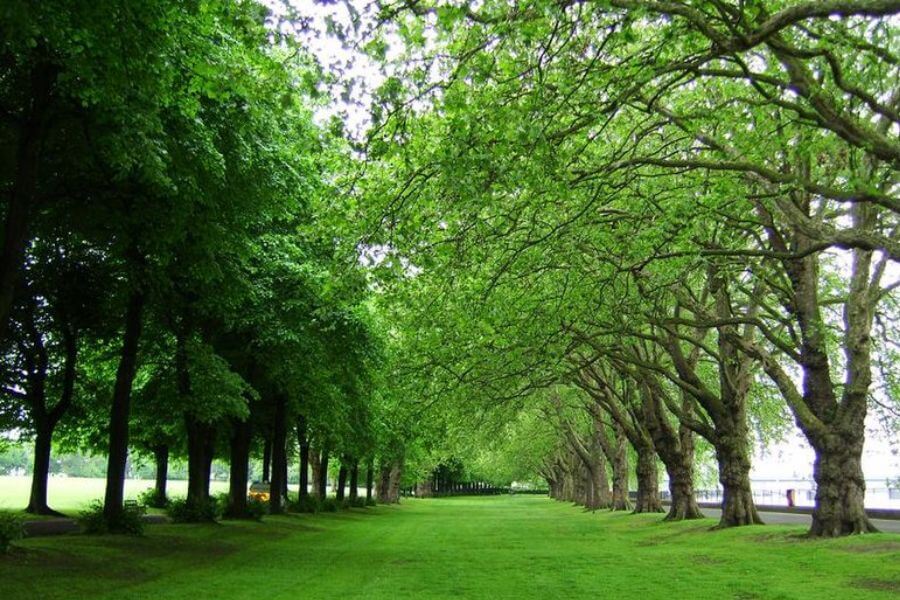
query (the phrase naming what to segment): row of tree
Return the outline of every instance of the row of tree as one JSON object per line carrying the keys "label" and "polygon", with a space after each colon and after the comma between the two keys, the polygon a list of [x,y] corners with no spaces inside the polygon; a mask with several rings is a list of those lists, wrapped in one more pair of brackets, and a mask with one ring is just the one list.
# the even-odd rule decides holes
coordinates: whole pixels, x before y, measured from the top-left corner
{"label": "row of tree", "polygon": [[247,516],[248,460],[261,455],[271,476],[271,510],[283,510],[288,450],[299,448],[301,492],[306,493],[307,465],[312,465],[319,492],[323,494],[330,457],[337,457],[354,495],[360,464],[368,468],[371,490],[375,458],[384,458],[383,498],[391,499],[391,470],[402,431],[381,373],[389,342],[370,301],[370,288],[335,185],[347,149],[338,137],[312,121],[323,74],[294,38],[277,36],[268,11],[253,1],[69,2],[8,2],[0,13],[0,128],[3,247],[0,259],[0,416],[3,430],[34,443],[33,483],[28,511],[48,514],[47,487],[51,450],[55,446],[108,456],[104,513],[113,529],[122,516],[128,449],[156,459],[158,497],[164,498],[169,456],[188,459],[188,503],[199,506],[209,500],[210,463],[217,457],[230,462],[230,516]]}
{"label": "row of tree", "polygon": [[474,6],[451,2],[395,2],[383,7],[373,28],[375,55],[387,65],[375,123],[367,141],[375,165],[366,174],[386,243],[418,270],[394,286],[395,313],[412,348],[410,397],[451,398],[456,414],[529,409],[556,425],[560,447],[548,449],[541,469],[555,494],[594,506],[626,507],[626,447],[636,456],[639,512],[660,510],[655,473],[658,458],[669,477],[672,519],[699,517],[693,489],[694,445],[700,438],[713,449],[724,494],[721,526],[760,523],[748,481],[753,444],[796,426],[814,450],[815,506],[810,534],[823,537],[874,531],[864,509],[865,484],[860,459],[869,426],[897,432],[897,260],[900,99],[895,83],[900,75],[895,2],[693,2],[487,0]]}

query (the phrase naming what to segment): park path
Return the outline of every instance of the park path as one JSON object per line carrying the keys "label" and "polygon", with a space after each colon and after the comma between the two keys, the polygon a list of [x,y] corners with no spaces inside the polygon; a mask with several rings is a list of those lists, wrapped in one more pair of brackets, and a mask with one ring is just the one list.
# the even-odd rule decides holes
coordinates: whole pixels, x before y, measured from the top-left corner
{"label": "park path", "polygon": [[[765,524],[791,525],[800,525],[808,527],[811,523],[811,515],[807,514],[797,513],[761,512],[760,516]],[[873,525],[882,532],[889,533],[900,533],[900,520],[876,519],[870,519]],[[703,507],[701,510],[705,516],[717,519],[721,516],[721,509]]]}

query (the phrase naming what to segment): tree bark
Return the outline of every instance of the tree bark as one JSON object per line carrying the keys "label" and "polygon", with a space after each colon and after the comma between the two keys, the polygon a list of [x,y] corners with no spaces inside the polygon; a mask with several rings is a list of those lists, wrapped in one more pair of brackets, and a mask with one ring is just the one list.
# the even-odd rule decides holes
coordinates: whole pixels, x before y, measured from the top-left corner
{"label": "tree bark", "polygon": [[199,421],[191,414],[185,414],[184,418],[187,435],[188,463],[188,485],[186,502],[197,507],[209,500],[209,465],[212,458],[209,454],[212,429],[210,425]]}
{"label": "tree bark", "polygon": [[630,510],[632,508],[628,493],[629,469],[627,447],[628,443],[622,428],[614,424],[615,442],[613,458],[610,462],[612,467],[613,477],[612,502],[612,510]]}
{"label": "tree bark", "polygon": [[262,466],[262,481],[268,483],[271,481],[271,464],[272,442],[271,437],[266,437],[264,440],[264,448]]}
{"label": "tree bark", "polygon": [[283,495],[284,479],[286,472],[286,440],[287,434],[286,411],[286,398],[278,392],[274,399],[275,405],[271,454],[272,458],[272,476],[270,484],[270,513],[279,514],[283,512],[285,499]]}
{"label": "tree bark", "polygon": [[366,500],[368,504],[373,500],[374,482],[374,473],[375,469],[374,464],[374,459],[370,459],[367,465],[366,476]]}
{"label": "tree bark", "polygon": [[748,440],[748,432],[727,437],[717,436],[716,453],[719,470],[719,480],[723,488],[722,513],[718,527],[729,527],[763,523],[757,512],[753,498],[750,483],[750,467]]}
{"label": "tree bark", "polygon": [[637,485],[637,496],[633,513],[659,513],[664,511],[659,496],[658,481],[657,456],[652,447],[640,446],[636,448],[637,458],[636,473]]}
{"label": "tree bark", "polygon": [[319,497],[323,499],[327,497],[327,480],[328,472],[329,452],[327,448],[322,450],[319,463],[319,478],[317,482]]}
{"label": "tree bark", "polygon": [[230,440],[229,504],[225,513],[228,517],[237,519],[249,517],[247,483],[249,479],[250,450],[252,438],[252,428],[250,420],[242,421],[234,420]]}
{"label": "tree bark", "polygon": [[309,441],[307,431],[307,422],[304,415],[300,415],[298,419],[297,432],[300,451],[299,464],[299,479],[298,498],[301,502],[309,497],[309,471],[310,449]]}
{"label": "tree bark", "polygon": [[51,440],[52,432],[46,424],[38,427],[34,445],[34,456],[32,482],[29,503],[25,511],[32,514],[48,515],[59,514],[49,508],[48,503],[48,484],[51,450]]}
{"label": "tree bark", "polygon": [[350,469],[349,482],[349,498],[351,501],[356,501],[358,497],[358,486],[359,462],[354,459]]}
{"label": "tree bark", "polygon": [[312,476],[311,494],[315,497],[322,498],[324,497],[320,494],[320,488],[319,483],[321,479],[321,457],[319,452],[311,447],[309,448],[309,465]]}
{"label": "tree bark", "polygon": [[157,503],[161,505],[155,507],[160,508],[164,505],[167,496],[167,480],[169,453],[168,445],[160,444],[153,448],[156,469],[155,476],[155,492]]}
{"label": "tree bark", "polygon": [[339,469],[335,496],[338,501],[342,501],[345,496],[345,491],[347,479],[347,468],[343,459],[342,460]]}
{"label": "tree bark", "polygon": [[130,407],[132,386],[137,367],[138,344],[140,339],[145,298],[141,291],[135,290],[130,295],[126,312],[122,347],[115,381],[110,414],[109,429],[108,460],[104,506],[104,516],[109,524],[115,527],[120,519],[124,506],[124,489],[128,449]]}
{"label": "tree bark", "polygon": [[814,478],[817,487],[811,527],[809,534],[816,537],[835,537],[845,535],[878,532],[877,528],[870,522],[864,508],[865,481],[861,466],[861,460],[863,440],[863,435],[847,435],[842,438],[838,436],[831,436],[816,448],[816,455],[814,463]]}

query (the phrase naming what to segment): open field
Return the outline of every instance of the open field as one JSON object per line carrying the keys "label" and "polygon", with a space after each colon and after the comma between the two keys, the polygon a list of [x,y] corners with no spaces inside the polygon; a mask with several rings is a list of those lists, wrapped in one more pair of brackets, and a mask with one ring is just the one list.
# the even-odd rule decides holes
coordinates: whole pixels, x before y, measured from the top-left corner
{"label": "open field", "polygon": [[[49,506],[65,514],[75,515],[96,499],[103,499],[106,479],[94,478],[50,477],[49,482]],[[28,503],[31,481],[31,477],[0,476],[0,510],[22,510]],[[142,492],[155,484],[152,480],[131,479],[126,481],[126,498],[135,498]],[[171,496],[186,495],[187,487],[187,480],[169,481],[168,490]],[[222,481],[211,481],[211,493],[227,492],[228,484]]]}
{"label": "open field", "polygon": [[148,527],[143,538],[68,536],[23,540],[13,555],[0,559],[2,598],[327,598],[795,598],[838,599],[895,597],[900,590],[900,535],[881,534],[832,540],[809,540],[801,537],[802,527],[772,526],[710,531],[713,521],[663,524],[657,516],[588,512],[544,498],[518,496],[404,501],[403,505],[324,515],[271,517],[261,523],[227,522],[220,525],[160,525]]}

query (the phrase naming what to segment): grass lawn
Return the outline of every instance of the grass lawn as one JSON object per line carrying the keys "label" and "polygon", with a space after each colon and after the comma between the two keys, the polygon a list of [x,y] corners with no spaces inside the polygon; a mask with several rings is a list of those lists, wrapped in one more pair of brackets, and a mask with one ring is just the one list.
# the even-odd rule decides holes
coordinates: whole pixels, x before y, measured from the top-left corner
{"label": "grass lawn", "polygon": [[[103,500],[105,489],[105,478],[50,477],[48,485],[48,503],[51,508],[71,516],[76,516],[79,511],[85,508],[94,500]],[[0,476],[0,511],[20,511],[27,506],[30,492],[31,477]],[[153,480],[126,480],[125,498],[135,498],[142,492],[154,486]],[[187,492],[187,481],[168,481],[168,491],[171,496],[184,496]],[[221,481],[211,481],[211,493],[227,492],[229,483]],[[29,514],[28,518],[35,518]]]}
{"label": "grass lawn", "polygon": [[0,557],[0,598],[36,598],[418,598],[749,598],[895,598],[900,591],[900,535],[880,534],[845,539],[812,541],[801,538],[802,527],[766,526],[710,532],[713,521],[663,524],[658,516],[586,512],[542,497],[507,497],[406,500],[403,505],[332,514],[270,517],[261,523],[228,522],[218,525],[154,525],[143,538],[71,536],[24,539],[10,556]]}

